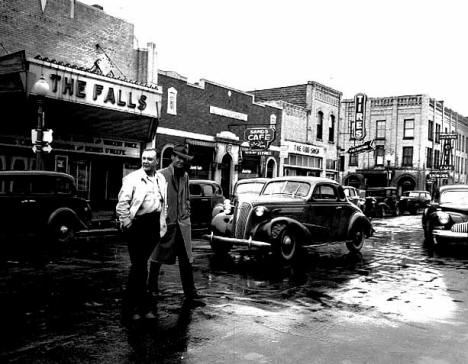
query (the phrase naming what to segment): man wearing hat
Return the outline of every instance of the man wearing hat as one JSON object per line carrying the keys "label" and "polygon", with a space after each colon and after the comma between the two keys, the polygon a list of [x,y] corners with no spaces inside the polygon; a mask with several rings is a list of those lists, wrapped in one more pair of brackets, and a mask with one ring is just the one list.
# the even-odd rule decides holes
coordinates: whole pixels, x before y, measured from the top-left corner
{"label": "man wearing hat", "polygon": [[167,232],[161,239],[154,249],[150,259],[149,286],[150,291],[154,294],[158,294],[158,281],[161,264],[175,264],[176,258],[178,258],[179,268],[184,294],[187,302],[193,305],[205,305],[199,300],[200,296],[197,293],[195,288],[192,270],[192,265],[193,259],[192,254],[191,231],[189,190],[189,177],[186,171],[186,163],[194,158],[188,154],[188,148],[184,145],[179,144],[174,146],[171,157],[172,162],[168,167],[158,171],[163,175],[165,182],[162,188],[165,196],[167,196],[165,213],[167,228]]}

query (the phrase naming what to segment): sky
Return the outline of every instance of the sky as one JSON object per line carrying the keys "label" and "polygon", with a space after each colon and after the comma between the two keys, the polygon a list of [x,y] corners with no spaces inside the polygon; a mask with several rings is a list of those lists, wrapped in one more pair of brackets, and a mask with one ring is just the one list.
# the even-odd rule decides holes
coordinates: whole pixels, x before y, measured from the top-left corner
{"label": "sky", "polygon": [[206,0],[79,0],[89,5],[96,4],[103,6],[105,12],[134,24],[136,45],[144,49],[148,41],[156,44],[159,69],[177,72],[192,82],[204,79],[243,91],[300,84],[316,81],[342,92],[345,99],[353,98],[356,93],[362,92],[372,97],[424,94],[445,102],[446,107],[468,117],[468,29],[466,25],[468,16],[468,1],[460,0]]}

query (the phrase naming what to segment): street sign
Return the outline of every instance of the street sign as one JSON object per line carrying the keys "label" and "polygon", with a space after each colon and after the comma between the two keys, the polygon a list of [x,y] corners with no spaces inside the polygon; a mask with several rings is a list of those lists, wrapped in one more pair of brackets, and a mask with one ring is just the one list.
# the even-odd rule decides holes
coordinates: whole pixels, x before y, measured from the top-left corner
{"label": "street sign", "polygon": [[458,137],[459,136],[455,133],[440,133],[439,138],[442,139],[457,139]]}
{"label": "street sign", "polygon": [[439,168],[439,170],[447,171],[451,171],[454,170],[454,165],[440,165]]}
{"label": "street sign", "polygon": [[433,171],[435,172],[430,172],[427,176],[427,178],[432,179],[443,178],[441,179],[447,178],[445,179],[449,178],[449,173],[447,172]]}
{"label": "street sign", "polygon": [[352,154],[357,153],[368,152],[374,150],[375,150],[375,144],[374,140],[369,140],[358,146],[351,147],[348,149],[348,153]]}

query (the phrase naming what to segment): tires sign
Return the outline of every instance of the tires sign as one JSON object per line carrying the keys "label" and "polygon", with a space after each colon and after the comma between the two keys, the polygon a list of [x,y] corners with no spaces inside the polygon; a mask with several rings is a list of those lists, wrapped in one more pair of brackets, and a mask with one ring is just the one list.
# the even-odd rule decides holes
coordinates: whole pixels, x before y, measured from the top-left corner
{"label": "tires sign", "polygon": [[354,98],[354,122],[352,122],[351,138],[358,140],[363,140],[366,135],[365,128],[365,114],[367,102],[367,96],[362,93],[357,93]]}

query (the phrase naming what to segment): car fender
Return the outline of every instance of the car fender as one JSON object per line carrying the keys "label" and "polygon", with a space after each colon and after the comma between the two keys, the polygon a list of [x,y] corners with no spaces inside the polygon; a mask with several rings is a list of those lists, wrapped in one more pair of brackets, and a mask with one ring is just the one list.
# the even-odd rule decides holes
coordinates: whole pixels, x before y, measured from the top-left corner
{"label": "car fender", "polygon": [[58,218],[58,217],[65,216],[74,220],[81,228],[85,229],[89,228],[88,227],[85,222],[80,219],[76,212],[71,209],[67,207],[61,207],[56,210],[49,216],[48,220],[48,224],[51,224],[54,220]]}
{"label": "car fender", "polygon": [[350,219],[348,226],[348,228],[347,235],[350,236],[352,229],[356,226],[361,225],[365,227],[367,237],[369,237],[373,235],[374,230],[372,226],[372,224],[369,220],[364,214],[360,212],[356,212]]}
{"label": "car fender", "polygon": [[216,215],[212,218],[211,225],[211,229],[217,234],[226,235],[228,224],[229,226],[232,221],[233,215],[231,214],[227,214],[222,211]]}
{"label": "car fender", "polygon": [[254,231],[252,231],[254,238],[263,241],[267,240],[267,241],[272,239],[272,226],[279,224],[284,224],[288,227],[292,226],[296,229],[301,233],[303,237],[303,241],[310,241],[312,238],[310,233],[308,229],[301,223],[294,219],[287,217],[277,217],[265,223],[257,225]]}

